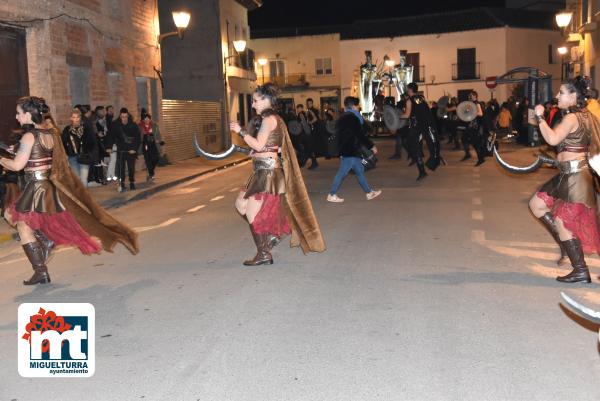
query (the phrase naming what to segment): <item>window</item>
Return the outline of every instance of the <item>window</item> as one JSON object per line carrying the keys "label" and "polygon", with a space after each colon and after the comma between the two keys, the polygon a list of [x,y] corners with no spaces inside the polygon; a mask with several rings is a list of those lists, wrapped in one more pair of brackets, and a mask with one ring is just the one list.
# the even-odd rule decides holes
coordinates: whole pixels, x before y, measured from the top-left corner
{"label": "window", "polygon": [[285,64],[283,60],[271,60],[269,63],[269,75],[272,80],[276,79],[276,77],[284,77],[285,75]]}
{"label": "window", "polygon": [[459,102],[461,102],[469,100],[469,96],[473,89],[462,89],[457,91],[457,97]]}
{"label": "window", "polygon": [[90,104],[90,68],[84,67],[69,65],[69,80],[72,105],[83,104]]}
{"label": "window", "polygon": [[553,64],[555,63],[554,48],[552,44],[549,44],[548,47],[548,62],[549,64]]}
{"label": "window", "polygon": [[332,73],[332,63],[331,58],[318,58],[320,59],[315,59],[315,71],[316,75],[331,75]]}
{"label": "window", "polygon": [[477,68],[476,57],[476,48],[466,48],[464,49],[457,49],[457,62],[455,74],[453,74],[453,79],[461,80],[468,79],[479,79]]}
{"label": "window", "polygon": [[[136,89],[138,101],[138,111],[141,111],[142,108],[148,111],[149,102],[148,95],[148,77],[136,77]],[[130,112],[131,114],[131,109]]]}
{"label": "window", "polygon": [[108,82],[108,94],[109,104],[113,105],[116,110],[118,110],[124,106],[121,85],[122,87],[122,80],[120,72],[109,72],[107,80]]}
{"label": "window", "polygon": [[417,51],[416,53],[406,53],[406,64],[414,66],[413,71],[413,81],[416,82],[421,82],[420,69],[420,55]]}

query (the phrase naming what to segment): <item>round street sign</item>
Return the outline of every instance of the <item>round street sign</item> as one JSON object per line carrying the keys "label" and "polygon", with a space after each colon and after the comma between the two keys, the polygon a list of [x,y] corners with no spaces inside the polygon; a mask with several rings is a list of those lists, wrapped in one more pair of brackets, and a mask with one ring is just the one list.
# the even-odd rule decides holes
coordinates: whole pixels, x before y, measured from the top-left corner
{"label": "round street sign", "polygon": [[495,76],[488,76],[490,77],[486,77],[485,82],[487,88],[492,89],[493,89],[497,87],[497,83],[496,81],[497,77]]}

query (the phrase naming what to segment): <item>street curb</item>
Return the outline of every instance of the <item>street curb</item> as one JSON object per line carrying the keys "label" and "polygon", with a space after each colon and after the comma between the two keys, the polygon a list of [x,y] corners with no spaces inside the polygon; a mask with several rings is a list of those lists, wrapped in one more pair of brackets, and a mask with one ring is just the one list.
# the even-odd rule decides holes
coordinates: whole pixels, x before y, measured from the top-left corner
{"label": "street curb", "polygon": [[124,199],[120,198],[107,200],[101,203],[101,206],[107,209],[113,209],[118,208],[130,203],[145,199],[157,193],[202,176],[208,174],[229,168],[248,161],[252,159],[248,157],[246,158],[240,159],[230,163],[197,173],[159,185],[153,187],[142,191],[128,199]]}

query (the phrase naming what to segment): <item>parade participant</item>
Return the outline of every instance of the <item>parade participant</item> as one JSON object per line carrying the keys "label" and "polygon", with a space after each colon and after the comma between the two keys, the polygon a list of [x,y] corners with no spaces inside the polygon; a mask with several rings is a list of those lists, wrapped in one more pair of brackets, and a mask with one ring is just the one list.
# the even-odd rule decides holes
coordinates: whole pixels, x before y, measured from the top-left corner
{"label": "parade participant", "polygon": [[321,120],[319,116],[319,111],[314,107],[313,100],[309,97],[306,101],[306,112],[307,120],[311,128],[310,139],[308,142],[309,150],[308,155],[311,160],[311,165],[307,168],[313,170],[318,167],[317,156],[319,149],[322,126],[321,125]]}
{"label": "parade participant", "polygon": [[[14,159],[0,157],[0,165],[6,169],[17,171],[25,169],[25,185],[20,195],[13,204],[7,207],[5,218],[11,225],[17,228],[23,248],[34,270],[33,276],[29,280],[23,281],[25,285],[51,282],[46,265],[54,244],[76,246],[84,255],[100,252],[102,248],[111,252],[117,242],[121,242],[133,253],[138,253],[137,234],[116,220],[94,202],[82,183],[71,170],[61,142],[61,135],[56,128],[48,129],[43,116],[50,111],[43,98],[33,97],[25,97],[18,100],[16,117],[22,128],[23,133],[18,145]],[[100,239],[99,244],[93,237]]]}
{"label": "parade participant", "polygon": [[[422,95],[418,95],[418,85],[413,82],[407,85],[407,90],[409,97],[406,102],[405,111],[401,117],[404,118],[409,118],[410,132],[409,137],[410,157],[417,165],[419,172],[417,179],[418,182],[427,176],[425,169],[426,166],[433,171],[441,164],[440,146],[435,127],[435,123],[427,102]],[[430,156],[425,164],[423,160],[423,154],[421,142],[421,138],[425,138],[429,150]]]}
{"label": "parade participant", "polygon": [[594,181],[587,154],[596,155],[600,152],[600,127],[598,121],[586,108],[587,81],[583,78],[578,77],[562,84],[558,96],[558,107],[566,113],[560,123],[552,129],[544,118],[544,107],[540,105],[535,106],[535,116],[541,133],[548,144],[556,147],[560,172],[545,184],[540,189],[530,200],[529,205],[534,215],[546,226],[560,246],[561,250],[560,264],[565,256],[569,258],[573,269],[568,275],[557,277],[558,281],[570,283],[577,282],[592,282],[584,257],[584,253],[600,253],[600,235],[598,218],[596,214],[596,197],[594,187]]}
{"label": "parade participant", "polygon": [[478,159],[476,166],[479,166],[485,162],[485,145],[487,138],[485,131],[483,122],[484,120],[484,113],[483,111],[485,107],[483,103],[478,101],[478,96],[477,92],[473,91],[469,95],[469,101],[475,103],[477,110],[477,114],[475,119],[467,123],[463,140],[463,145],[465,154],[461,161],[471,159],[470,146],[472,146],[476,151]]}
{"label": "parade participant", "polygon": [[248,132],[242,128],[238,122],[232,122],[229,127],[241,136],[248,146],[252,148],[253,173],[236,200],[236,210],[247,219],[257,250],[255,257],[242,263],[247,267],[273,263],[271,252],[272,247],[279,243],[283,237],[291,232],[291,246],[301,246],[304,252],[321,252],[325,250],[325,244],[304,183],[301,172],[285,123],[276,113],[278,90],[273,84],[268,83],[257,88],[254,93],[252,106],[258,114],[250,123]]}

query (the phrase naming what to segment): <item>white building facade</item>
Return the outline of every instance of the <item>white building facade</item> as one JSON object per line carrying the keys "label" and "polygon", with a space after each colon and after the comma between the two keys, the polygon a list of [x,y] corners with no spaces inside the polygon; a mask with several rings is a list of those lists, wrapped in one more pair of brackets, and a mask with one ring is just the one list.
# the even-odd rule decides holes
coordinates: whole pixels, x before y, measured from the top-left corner
{"label": "white building facade", "polygon": [[[525,11],[478,9],[451,13],[389,20],[360,22],[347,27],[332,28],[332,32],[317,34],[308,29],[291,32],[281,31],[281,36],[277,37],[277,32],[257,32],[251,43],[256,52],[256,58],[264,58],[269,61],[263,68],[257,67],[258,81],[274,81],[280,84],[286,102],[297,104],[304,103],[307,97],[313,98],[317,107],[337,96],[338,104],[348,95],[356,96],[359,66],[365,62],[365,51],[372,51],[373,61],[385,69],[384,55],[398,62],[401,52],[405,55],[408,63],[414,65],[415,79],[424,95],[432,101],[445,95],[456,96],[463,100],[471,90],[477,91],[483,101],[492,95],[502,101],[512,94],[513,86],[499,85],[492,93],[486,85],[486,78],[499,76],[516,67],[534,67],[552,75],[555,89],[561,74],[561,63],[556,50],[562,43],[561,33],[554,25],[554,14],[537,11],[531,14],[539,19],[542,14],[544,22],[522,18]],[[396,96],[395,89],[391,88],[385,92]]]}

